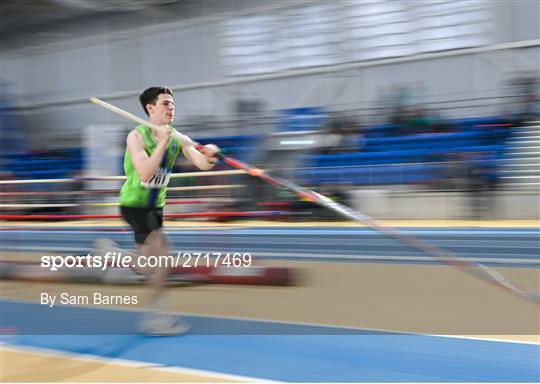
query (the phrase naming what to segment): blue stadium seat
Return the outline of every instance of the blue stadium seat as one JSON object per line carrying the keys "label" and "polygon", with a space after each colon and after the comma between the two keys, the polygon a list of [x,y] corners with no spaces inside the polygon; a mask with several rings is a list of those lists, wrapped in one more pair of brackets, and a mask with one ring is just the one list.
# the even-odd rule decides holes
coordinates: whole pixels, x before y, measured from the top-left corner
{"label": "blue stadium seat", "polygon": [[221,148],[224,154],[237,158],[243,161],[249,161],[259,148],[257,145],[264,136],[259,135],[238,135],[234,136],[218,137],[196,139],[202,144],[208,144],[210,143],[215,144]]}
{"label": "blue stadium seat", "polygon": [[444,165],[431,163],[447,161],[459,154],[469,154],[482,158],[474,161],[493,170],[494,176],[505,156],[507,141],[512,132],[502,118],[494,117],[483,117],[447,120],[443,122],[452,127],[451,132],[399,135],[398,127],[393,125],[377,125],[365,128],[362,152],[352,153],[309,155],[299,157],[299,161],[306,167],[314,167],[314,169],[298,171],[297,176],[308,180],[315,185],[344,182],[360,185],[424,183],[438,180],[444,176]]}
{"label": "blue stadium seat", "polygon": [[322,129],[325,125],[328,117],[328,113],[323,107],[305,107],[303,108],[299,108],[287,109],[280,111],[281,117],[280,122],[277,126],[279,131],[287,132],[317,130]]}
{"label": "blue stadium seat", "polygon": [[7,155],[6,169],[17,178],[25,179],[50,178],[69,178],[76,171],[80,171],[83,167],[84,161],[82,148],[71,148],[66,150],[54,151],[44,151],[25,153],[12,153]]}

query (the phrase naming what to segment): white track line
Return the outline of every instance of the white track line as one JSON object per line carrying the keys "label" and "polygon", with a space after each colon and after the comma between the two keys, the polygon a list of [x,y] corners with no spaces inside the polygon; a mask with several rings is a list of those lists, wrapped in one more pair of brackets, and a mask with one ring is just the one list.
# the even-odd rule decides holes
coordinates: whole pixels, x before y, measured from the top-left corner
{"label": "white track line", "polygon": [[[284,325],[292,325],[312,327],[318,327],[333,328],[343,330],[377,332],[388,334],[392,334],[410,336],[417,336],[438,337],[497,342],[513,343],[517,344],[536,345],[540,345],[540,340],[535,342],[518,340],[507,340],[503,339],[461,335],[449,335],[429,334],[417,332],[380,328],[360,327],[337,325],[322,323],[312,323],[291,321],[268,319],[252,317],[231,316],[223,315],[215,315],[197,312],[177,312],[178,315],[204,317],[214,319],[236,320],[250,322],[263,322]],[[147,312],[145,308],[130,308],[129,310],[119,307],[108,307],[107,310],[127,312],[134,312],[138,313]],[[15,299],[2,297],[0,300],[16,303],[38,304],[37,302],[27,299]],[[77,308],[100,309],[96,307],[84,307],[70,304],[62,306]],[[354,335],[357,336],[364,336],[362,335]]]}

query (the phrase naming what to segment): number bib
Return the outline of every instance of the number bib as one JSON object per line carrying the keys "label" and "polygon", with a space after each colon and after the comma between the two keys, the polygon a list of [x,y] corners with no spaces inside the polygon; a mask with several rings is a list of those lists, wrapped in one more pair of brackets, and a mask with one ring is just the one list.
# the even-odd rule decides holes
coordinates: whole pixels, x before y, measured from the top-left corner
{"label": "number bib", "polygon": [[157,189],[166,187],[168,184],[170,179],[171,173],[168,168],[160,167],[156,171],[147,183],[141,181],[141,186],[146,188],[150,188]]}

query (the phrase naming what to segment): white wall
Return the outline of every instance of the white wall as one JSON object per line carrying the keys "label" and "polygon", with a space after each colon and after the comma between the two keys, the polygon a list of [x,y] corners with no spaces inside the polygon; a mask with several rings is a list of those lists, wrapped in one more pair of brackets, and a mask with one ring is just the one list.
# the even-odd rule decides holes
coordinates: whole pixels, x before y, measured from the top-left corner
{"label": "white wall", "polygon": [[[57,137],[78,140],[80,128],[97,122],[119,122],[118,118],[93,106],[86,101],[89,96],[111,96],[114,103],[138,113],[137,96],[143,88],[158,84],[185,87],[176,93],[179,119],[188,115],[221,115],[229,113],[232,102],[238,94],[256,95],[264,100],[270,109],[278,109],[303,106],[325,105],[331,108],[364,108],[370,106],[381,88],[397,83],[424,83],[429,100],[444,100],[454,98],[496,96],[500,94],[499,87],[508,75],[520,69],[538,69],[540,53],[538,46],[525,49],[463,54],[430,58],[371,66],[369,62],[363,66],[333,73],[322,73],[297,76],[291,73],[281,78],[262,79],[240,84],[232,83],[212,87],[211,82],[223,81],[219,53],[219,19],[205,19],[199,23],[195,19],[165,28],[138,28],[121,35],[106,35],[80,41],[72,40],[38,48],[38,52],[26,51],[22,56],[8,52],[2,55],[2,78],[12,84],[9,91],[19,96],[19,103],[30,131],[41,130],[39,144]],[[539,10],[538,2],[499,2],[492,2],[496,25],[493,38],[494,44],[539,38],[537,14]],[[454,113],[463,116],[485,115],[497,112],[499,106],[490,102],[484,108],[477,108],[467,105]]]}
{"label": "white wall", "polygon": [[[471,206],[471,195],[459,192],[391,192],[381,186],[381,190],[359,190],[350,192],[351,204],[354,209],[376,219],[404,219],[451,220],[477,218]],[[540,199],[538,199],[538,191],[500,191],[491,195],[489,207],[483,219],[512,219],[535,220],[540,219]]]}

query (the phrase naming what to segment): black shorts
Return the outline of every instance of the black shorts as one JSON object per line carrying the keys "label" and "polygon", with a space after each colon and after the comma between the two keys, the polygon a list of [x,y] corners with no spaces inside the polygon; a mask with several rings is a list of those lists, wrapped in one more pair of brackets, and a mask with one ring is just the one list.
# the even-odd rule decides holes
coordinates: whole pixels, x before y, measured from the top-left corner
{"label": "black shorts", "polygon": [[138,244],[142,245],[151,232],[162,227],[163,225],[163,208],[134,208],[121,206],[120,209],[121,215],[134,230],[135,234],[135,240]]}

